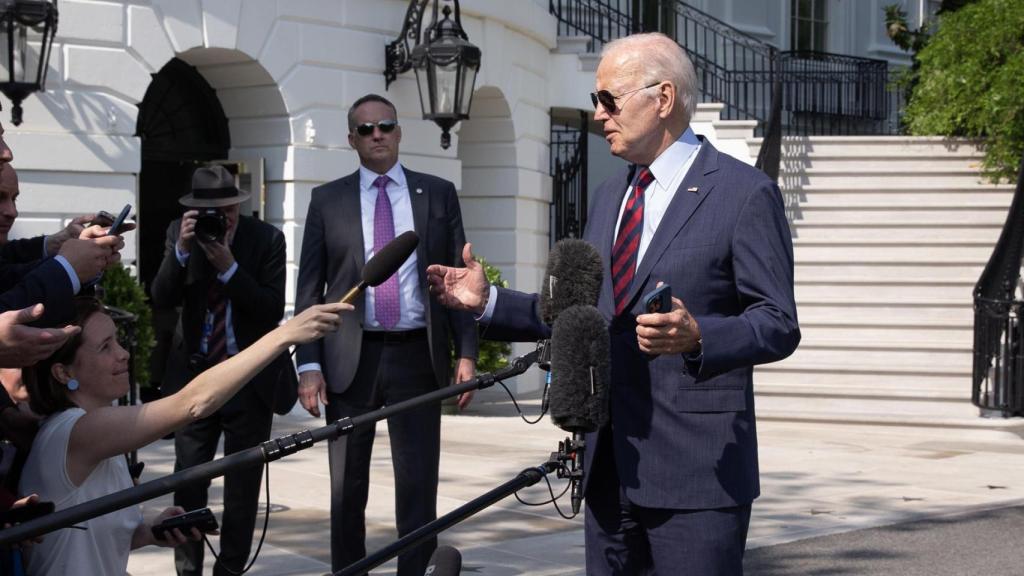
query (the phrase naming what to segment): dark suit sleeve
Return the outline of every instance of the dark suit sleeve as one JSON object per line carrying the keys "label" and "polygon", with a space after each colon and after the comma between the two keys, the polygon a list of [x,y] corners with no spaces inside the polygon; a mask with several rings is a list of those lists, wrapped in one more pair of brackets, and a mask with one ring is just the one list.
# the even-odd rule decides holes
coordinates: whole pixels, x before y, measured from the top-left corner
{"label": "dark suit sleeve", "polygon": [[[478,332],[475,321],[471,313],[447,309],[448,321],[453,337],[455,356],[459,358],[469,358],[476,359],[478,355]],[[452,231],[449,237],[448,255],[449,261],[444,264],[456,266],[464,266],[462,252],[466,241],[458,198],[454,185],[448,181],[446,192],[446,211],[448,229]]]}
{"label": "dark suit sleeve", "polygon": [[183,297],[183,286],[186,275],[186,268],[181,266],[177,259],[175,247],[180,231],[180,218],[170,223],[166,233],[165,249],[164,256],[159,269],[151,285],[151,297],[153,305],[158,308],[172,308],[182,303]]}
{"label": "dark suit sleeve", "polygon": [[37,261],[43,259],[46,255],[43,253],[45,236],[39,236],[31,238],[11,240],[4,244],[0,250],[0,259],[5,263],[27,263]]}
{"label": "dark suit sleeve", "polygon": [[4,292],[13,288],[28,274],[43,262],[41,260],[37,260],[29,263],[16,263],[0,262],[0,292]]}
{"label": "dark suit sleeve", "polygon": [[[315,190],[308,208],[305,222],[297,280],[295,314],[298,314],[313,305],[322,303],[326,273],[326,252],[324,226],[321,208],[322,195]],[[296,353],[296,363],[299,367],[304,364],[318,363],[323,367],[323,345],[321,339],[310,343],[299,346]]]}
{"label": "dark suit sleeve", "polygon": [[744,309],[738,316],[696,316],[703,340],[703,352],[696,378],[701,379],[738,368],[777,361],[792,354],[800,340],[793,289],[793,272],[794,268],[792,242],[780,192],[774,184],[766,181],[749,195],[736,223],[732,243],[732,263],[736,289]]}
{"label": "dark suit sleeve", "polygon": [[494,310],[490,320],[484,327],[483,336],[490,340],[514,342],[527,342],[550,338],[551,331],[549,326],[542,321],[539,306],[539,296],[502,288],[497,288],[497,292]]}
{"label": "dark suit sleeve", "polygon": [[227,294],[236,313],[246,315],[263,323],[275,324],[281,320],[284,310],[284,294],[286,278],[286,251],[284,235],[279,229],[268,227],[262,228],[269,233],[269,239],[263,241],[268,243],[269,247],[263,254],[259,264],[253,272],[240,265],[225,286]]}
{"label": "dark suit sleeve", "polygon": [[12,310],[18,310],[39,303],[44,303],[44,315],[32,325],[42,327],[52,327],[65,325],[72,321],[74,316],[74,294],[72,284],[64,267],[56,259],[48,258],[35,267],[10,289],[0,294],[0,313]]}

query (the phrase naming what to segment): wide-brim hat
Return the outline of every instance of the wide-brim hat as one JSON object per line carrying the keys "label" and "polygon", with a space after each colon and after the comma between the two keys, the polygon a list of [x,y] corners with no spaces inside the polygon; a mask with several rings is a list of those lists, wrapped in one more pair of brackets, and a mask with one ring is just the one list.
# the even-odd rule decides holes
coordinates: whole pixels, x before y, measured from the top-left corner
{"label": "wide-brim hat", "polygon": [[197,168],[192,177],[192,192],[180,198],[178,202],[187,207],[201,208],[229,206],[243,202],[250,197],[249,192],[237,188],[234,178],[224,166],[220,165]]}

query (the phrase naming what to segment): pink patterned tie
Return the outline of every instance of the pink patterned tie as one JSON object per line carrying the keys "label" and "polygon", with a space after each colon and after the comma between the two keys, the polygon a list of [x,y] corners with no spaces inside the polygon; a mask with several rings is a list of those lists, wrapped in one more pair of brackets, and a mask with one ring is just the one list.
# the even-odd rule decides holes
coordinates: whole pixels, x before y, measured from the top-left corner
{"label": "pink patterned tie", "polygon": [[[374,219],[374,253],[376,254],[395,237],[394,223],[391,204],[387,192],[387,185],[391,180],[387,175],[381,175],[373,182],[378,190],[375,206]],[[375,288],[375,318],[387,330],[393,329],[398,323],[400,317],[398,272],[396,272],[383,283]]]}

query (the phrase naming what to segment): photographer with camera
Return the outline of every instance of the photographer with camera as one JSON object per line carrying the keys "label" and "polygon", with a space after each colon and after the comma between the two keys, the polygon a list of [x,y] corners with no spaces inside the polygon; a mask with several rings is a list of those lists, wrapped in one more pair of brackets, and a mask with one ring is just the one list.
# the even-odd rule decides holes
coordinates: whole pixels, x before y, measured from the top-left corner
{"label": "photographer with camera", "polygon": [[[175,392],[193,376],[242,351],[278,325],[285,311],[286,247],[283,232],[250,216],[240,215],[240,206],[250,195],[236,187],[233,176],[221,165],[197,168],[192,179],[192,192],[179,200],[188,210],[168,227],[164,260],[151,286],[152,304],[161,308],[182,307],[180,330],[171,349],[162,386],[164,396]],[[247,449],[269,439],[273,413],[287,413],[296,400],[297,379],[289,356],[282,353],[217,411],[175,433],[176,471],[213,460],[222,433],[225,454]],[[219,574],[225,567],[240,572],[248,556],[257,513],[262,466],[228,473],[225,477],[220,559],[214,571]],[[178,574],[202,574],[203,544],[194,542],[175,549]],[[206,506],[208,483],[176,491],[174,503],[190,511]]]}

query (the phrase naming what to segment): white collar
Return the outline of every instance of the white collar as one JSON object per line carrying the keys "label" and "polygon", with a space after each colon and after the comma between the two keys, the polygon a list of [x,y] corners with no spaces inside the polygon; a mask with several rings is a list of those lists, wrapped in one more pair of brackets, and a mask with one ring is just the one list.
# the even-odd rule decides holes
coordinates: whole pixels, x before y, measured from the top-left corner
{"label": "white collar", "polygon": [[[406,175],[400,162],[396,162],[384,175],[388,176],[394,183],[400,187],[407,187]],[[359,171],[360,185],[361,190],[369,190],[380,175],[360,164]]]}
{"label": "white collar", "polygon": [[670,185],[679,170],[683,169],[692,154],[698,150],[701,143],[689,126],[683,134],[656,158],[649,167],[650,171],[660,186],[665,187]]}

